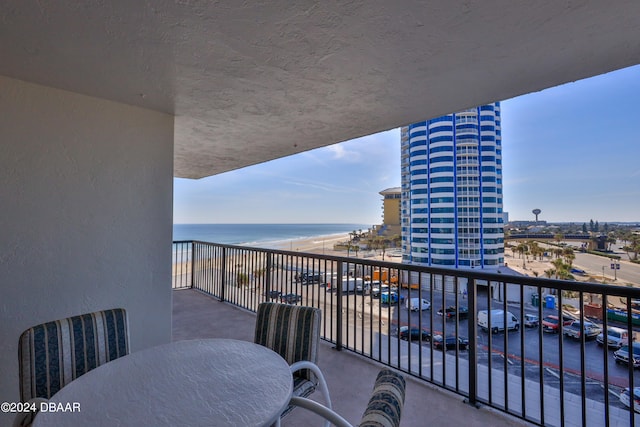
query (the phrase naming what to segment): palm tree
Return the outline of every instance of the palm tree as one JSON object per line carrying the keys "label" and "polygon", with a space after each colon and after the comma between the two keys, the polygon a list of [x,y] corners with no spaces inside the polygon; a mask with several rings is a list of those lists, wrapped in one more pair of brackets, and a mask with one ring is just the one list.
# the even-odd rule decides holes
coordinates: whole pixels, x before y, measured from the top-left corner
{"label": "palm tree", "polygon": [[384,262],[386,250],[388,246],[388,241],[386,238],[382,237],[379,241],[379,247],[382,251],[382,259]]}
{"label": "palm tree", "polygon": [[627,254],[630,260],[634,261],[638,260],[638,255],[640,252],[640,236],[636,235],[630,235],[627,241],[629,243],[622,248]]}
{"label": "palm tree", "polygon": [[560,257],[563,253],[563,249],[561,248],[554,248],[552,252],[556,258],[556,259]]}
{"label": "palm tree", "polygon": [[253,271],[254,282],[255,281],[259,283],[262,283],[263,279],[266,275],[266,268],[259,268]]}
{"label": "palm tree", "polygon": [[554,260],[553,259],[552,263],[556,269],[561,269],[565,267],[564,261],[560,258],[558,258]]}
{"label": "palm tree", "polygon": [[246,285],[249,283],[249,278],[248,274],[241,272],[236,274],[236,282],[237,286],[241,286]]}
{"label": "palm tree", "polygon": [[574,280],[574,277],[570,274],[571,263],[565,263],[564,259],[559,258],[552,262],[555,268],[555,272],[556,278],[564,280]]}
{"label": "palm tree", "polygon": [[572,280],[573,278],[573,277],[568,270],[564,269],[557,272],[557,274],[558,278],[562,280]]}
{"label": "palm tree", "polygon": [[529,251],[533,257],[534,261],[535,260],[537,256],[539,259],[542,259],[542,255],[545,251],[539,246],[538,242],[531,241],[529,242],[528,243],[529,247]]}
{"label": "palm tree", "polygon": [[569,267],[571,267],[572,263],[575,258],[575,256],[574,252],[572,248],[566,247],[563,251],[563,256],[565,260]]}

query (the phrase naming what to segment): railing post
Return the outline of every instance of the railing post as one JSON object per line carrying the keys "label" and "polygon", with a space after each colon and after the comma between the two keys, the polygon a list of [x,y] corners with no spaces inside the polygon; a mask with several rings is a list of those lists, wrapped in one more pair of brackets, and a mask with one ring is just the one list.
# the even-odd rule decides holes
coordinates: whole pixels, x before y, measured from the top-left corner
{"label": "railing post", "polygon": [[222,303],[225,299],[225,290],[227,271],[226,249],[224,246],[222,249],[222,276],[221,283],[220,300]]}
{"label": "railing post", "polygon": [[[477,363],[477,355],[478,331],[476,319],[477,305],[477,285],[475,277],[467,280],[468,314],[469,312],[468,321],[469,345],[468,349],[469,359],[468,377],[469,391],[468,403],[477,407],[477,382],[478,378]],[[468,288],[471,284],[471,289]]]}
{"label": "railing post", "polygon": [[272,259],[272,255],[271,253],[267,253],[266,266],[266,271],[265,276],[266,274],[265,287],[265,301],[267,301],[271,299],[271,279]]}
{"label": "railing post", "polygon": [[338,274],[336,279],[337,293],[337,301],[336,305],[337,309],[336,318],[337,325],[336,342],[336,350],[340,351],[342,348],[342,331],[343,327],[342,304],[342,274],[343,262],[338,260],[337,264],[337,268]]}
{"label": "railing post", "polygon": [[195,261],[195,243],[193,240],[191,243],[191,274],[190,286],[188,287],[192,288],[194,287],[194,283]]}

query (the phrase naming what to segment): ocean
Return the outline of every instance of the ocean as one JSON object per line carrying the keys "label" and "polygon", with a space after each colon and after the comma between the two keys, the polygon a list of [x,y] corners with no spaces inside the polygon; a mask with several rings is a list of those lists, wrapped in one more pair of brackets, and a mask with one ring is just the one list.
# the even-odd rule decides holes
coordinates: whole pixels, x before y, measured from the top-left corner
{"label": "ocean", "polygon": [[266,248],[272,248],[284,242],[319,236],[328,236],[344,234],[356,230],[366,231],[372,225],[360,224],[173,224],[173,241],[194,240],[225,244],[252,246]]}

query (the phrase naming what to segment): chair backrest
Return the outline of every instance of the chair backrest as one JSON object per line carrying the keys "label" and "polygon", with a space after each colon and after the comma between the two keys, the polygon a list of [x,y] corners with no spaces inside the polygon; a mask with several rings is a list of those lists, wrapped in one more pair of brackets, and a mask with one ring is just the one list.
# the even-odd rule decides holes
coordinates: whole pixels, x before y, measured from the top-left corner
{"label": "chair backrest", "polygon": [[404,377],[396,372],[389,369],[382,369],[377,376],[371,397],[358,427],[398,427],[400,423],[402,409],[404,404],[406,383]]}
{"label": "chair backrest", "polygon": [[48,399],[64,386],[73,380],[96,367],[125,355],[129,353],[128,322],[125,309],[117,308],[67,318],[49,322],[32,327],[23,332],[19,340],[19,361],[20,391],[22,402],[37,397]]}
{"label": "chair backrest", "polygon": [[[321,312],[319,308],[267,302],[259,305],[257,315],[254,342],[269,348],[278,353],[290,364],[300,361],[310,361],[317,364],[320,334]],[[303,370],[300,375],[306,379],[314,380],[312,373],[308,370]]]}

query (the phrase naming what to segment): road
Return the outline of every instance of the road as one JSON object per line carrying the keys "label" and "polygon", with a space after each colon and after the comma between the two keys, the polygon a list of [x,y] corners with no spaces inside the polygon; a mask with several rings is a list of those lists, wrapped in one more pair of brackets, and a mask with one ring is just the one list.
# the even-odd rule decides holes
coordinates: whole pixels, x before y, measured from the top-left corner
{"label": "road", "polygon": [[[626,261],[627,255],[623,253],[617,253],[615,254],[621,256],[620,269],[615,271],[610,268],[612,262],[608,259],[600,256],[585,253],[575,252],[576,257],[572,265],[591,273],[595,276],[602,275],[604,266],[604,271],[605,279],[619,285],[623,285],[627,283],[631,283],[640,286],[640,265]],[[613,280],[617,275],[617,280]]]}

